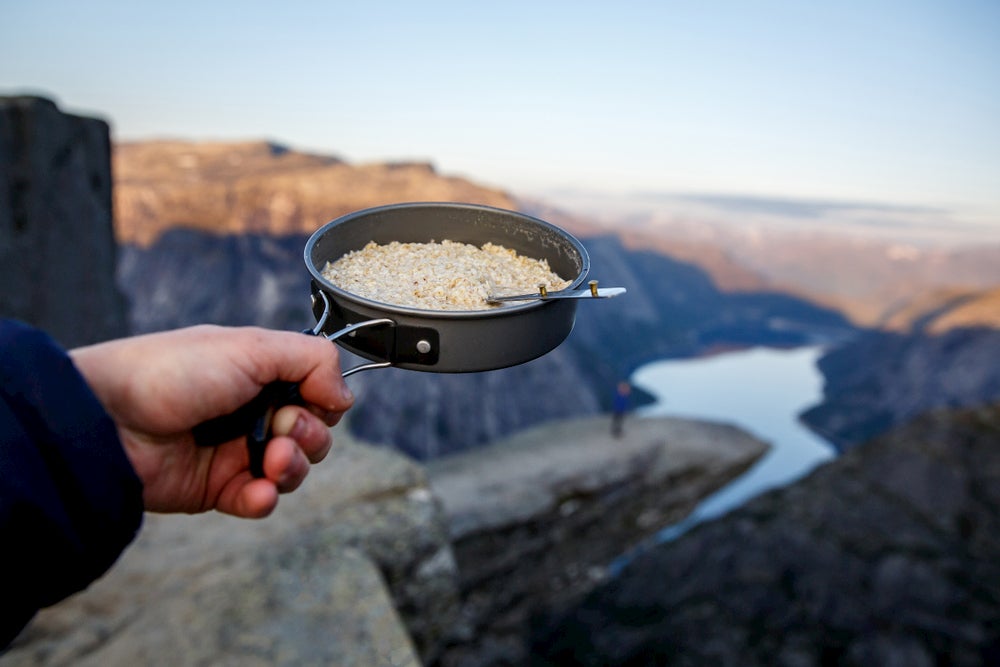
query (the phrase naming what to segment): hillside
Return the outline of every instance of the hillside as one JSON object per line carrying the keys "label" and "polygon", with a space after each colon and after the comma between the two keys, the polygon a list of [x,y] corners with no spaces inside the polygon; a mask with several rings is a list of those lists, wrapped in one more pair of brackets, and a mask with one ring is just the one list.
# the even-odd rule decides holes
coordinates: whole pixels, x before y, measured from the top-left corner
{"label": "hillside", "polygon": [[973,232],[951,219],[947,211],[875,206],[868,209],[841,206],[836,203],[777,199],[741,201],[739,197],[718,197],[718,205],[690,207],[691,197],[641,194],[606,199],[597,195],[559,197],[561,205],[574,212],[586,211],[595,224],[644,239],[668,239],[672,248],[691,248],[694,254],[671,256],[693,262],[715,276],[728,289],[740,289],[740,283],[727,282],[716,265],[712,253],[724,255],[728,266],[736,266],[762,284],[839,310],[859,326],[877,327],[893,309],[929,292],[982,290],[1000,285],[1000,244],[991,236]]}
{"label": "hillside", "polygon": [[902,424],[922,413],[938,407],[972,407],[1000,400],[1000,294],[1000,289],[985,290],[940,290],[916,296],[888,314],[881,330],[865,332],[824,355],[817,365],[826,378],[822,402],[801,414],[805,423],[840,448],[848,448]]}
{"label": "hillside", "polygon": [[407,201],[462,201],[515,209],[511,196],[460,178],[441,176],[427,163],[390,163],[351,165],[335,157],[307,154],[268,142],[225,143],[157,142],[117,143],[113,155],[115,226],[119,242],[147,246],[171,228],[189,228],[221,234],[260,233],[275,235],[309,234],[333,218],[364,207]]}
{"label": "hillside", "polygon": [[657,545],[638,555],[617,578],[600,587],[579,604],[535,623],[533,665],[740,665],[748,667],[779,665],[949,665],[975,667],[1000,664],[1000,484],[1000,404],[967,411],[937,411],[829,462],[792,486],[765,494],[720,519],[701,525],[677,540]]}
{"label": "hillside", "polygon": [[979,327],[1000,329],[1000,288],[979,290],[961,289],[938,290],[917,296],[903,303],[886,314],[880,328],[888,331],[905,332],[922,332],[930,334],[942,334],[955,329]]}
{"label": "hillside", "polygon": [[631,250],[649,250],[701,268],[719,290],[730,292],[783,292],[841,311],[857,325],[878,327],[913,299],[929,293],[981,290],[1000,284],[1000,246],[927,247],[855,234],[821,231],[808,219],[797,229],[768,227],[734,213],[729,225],[708,218],[671,216],[656,210],[622,211],[610,218],[598,207],[561,208],[468,180],[438,173],[430,163],[351,164],[335,156],[307,153],[265,141],[216,143],[171,141],[117,143],[113,152],[115,228],[120,242],[147,247],[169,229],[184,228],[223,234],[307,235],[336,216],[368,207],[406,201],[463,201],[520,210],[550,221],[583,238],[614,234]]}

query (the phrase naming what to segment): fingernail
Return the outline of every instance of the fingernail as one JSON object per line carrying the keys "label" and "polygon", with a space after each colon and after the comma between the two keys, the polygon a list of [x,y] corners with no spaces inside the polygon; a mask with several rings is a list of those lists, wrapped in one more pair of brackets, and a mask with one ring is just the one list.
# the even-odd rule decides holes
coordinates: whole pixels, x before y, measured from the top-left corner
{"label": "fingernail", "polygon": [[[272,423],[272,432],[276,435],[287,435],[297,440],[304,432],[306,428],[305,419],[301,414],[295,414],[294,411],[279,411]],[[290,425],[289,421],[294,414],[295,420]]]}
{"label": "fingernail", "polygon": [[348,403],[353,402],[354,398],[354,394],[346,384],[342,384],[341,388],[341,392],[343,400]]}

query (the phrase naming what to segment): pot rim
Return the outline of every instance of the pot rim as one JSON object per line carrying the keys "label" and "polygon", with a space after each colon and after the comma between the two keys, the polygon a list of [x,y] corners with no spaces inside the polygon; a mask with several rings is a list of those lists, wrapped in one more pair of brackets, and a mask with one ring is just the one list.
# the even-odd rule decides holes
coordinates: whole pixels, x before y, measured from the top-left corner
{"label": "pot rim", "polygon": [[374,311],[421,318],[451,320],[488,319],[510,316],[552,305],[555,301],[538,300],[486,309],[472,310],[434,310],[387,303],[370,299],[345,290],[333,284],[322,275],[322,270],[312,262],[312,251],[318,241],[337,226],[348,223],[356,219],[389,210],[399,210],[419,208],[437,208],[475,212],[491,212],[519,218],[561,237],[570,244],[579,257],[581,268],[567,289],[574,289],[580,286],[589,275],[590,259],[587,250],[577,238],[565,230],[553,224],[518,211],[479,204],[448,202],[405,202],[361,209],[341,216],[325,224],[314,232],[306,243],[303,253],[304,262],[313,279],[320,288],[337,298],[363,306]]}

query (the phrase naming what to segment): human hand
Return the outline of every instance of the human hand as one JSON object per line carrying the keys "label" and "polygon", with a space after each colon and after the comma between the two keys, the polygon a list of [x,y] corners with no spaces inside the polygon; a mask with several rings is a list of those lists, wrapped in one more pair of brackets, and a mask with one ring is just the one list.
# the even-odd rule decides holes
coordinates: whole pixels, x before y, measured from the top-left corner
{"label": "human hand", "polygon": [[[231,328],[206,325],[123,339],[72,350],[70,356],[116,424],[126,453],[144,485],[144,505],[149,511],[194,513],[214,509],[238,516],[253,518],[267,516],[276,506],[279,494],[295,490],[306,476],[310,465],[323,459],[332,445],[330,430],[354,401],[340,373],[337,349],[324,338],[250,327]],[[272,424],[273,435],[264,456],[264,479],[251,476],[244,437],[213,447],[198,447],[190,429],[212,418],[228,414],[255,397],[264,386],[277,379],[297,383],[307,407],[285,406],[275,413]]]}

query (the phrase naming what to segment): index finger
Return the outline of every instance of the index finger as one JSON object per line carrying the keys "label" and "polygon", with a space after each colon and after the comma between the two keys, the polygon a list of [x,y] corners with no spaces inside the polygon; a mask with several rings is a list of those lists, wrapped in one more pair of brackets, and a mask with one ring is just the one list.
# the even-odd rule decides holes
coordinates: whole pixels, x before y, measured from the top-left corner
{"label": "index finger", "polygon": [[353,394],[341,375],[337,348],[323,337],[253,328],[241,330],[241,335],[246,337],[239,346],[248,352],[252,367],[249,371],[260,386],[278,380],[297,382],[303,400],[325,412],[341,413],[350,408],[354,400]]}

